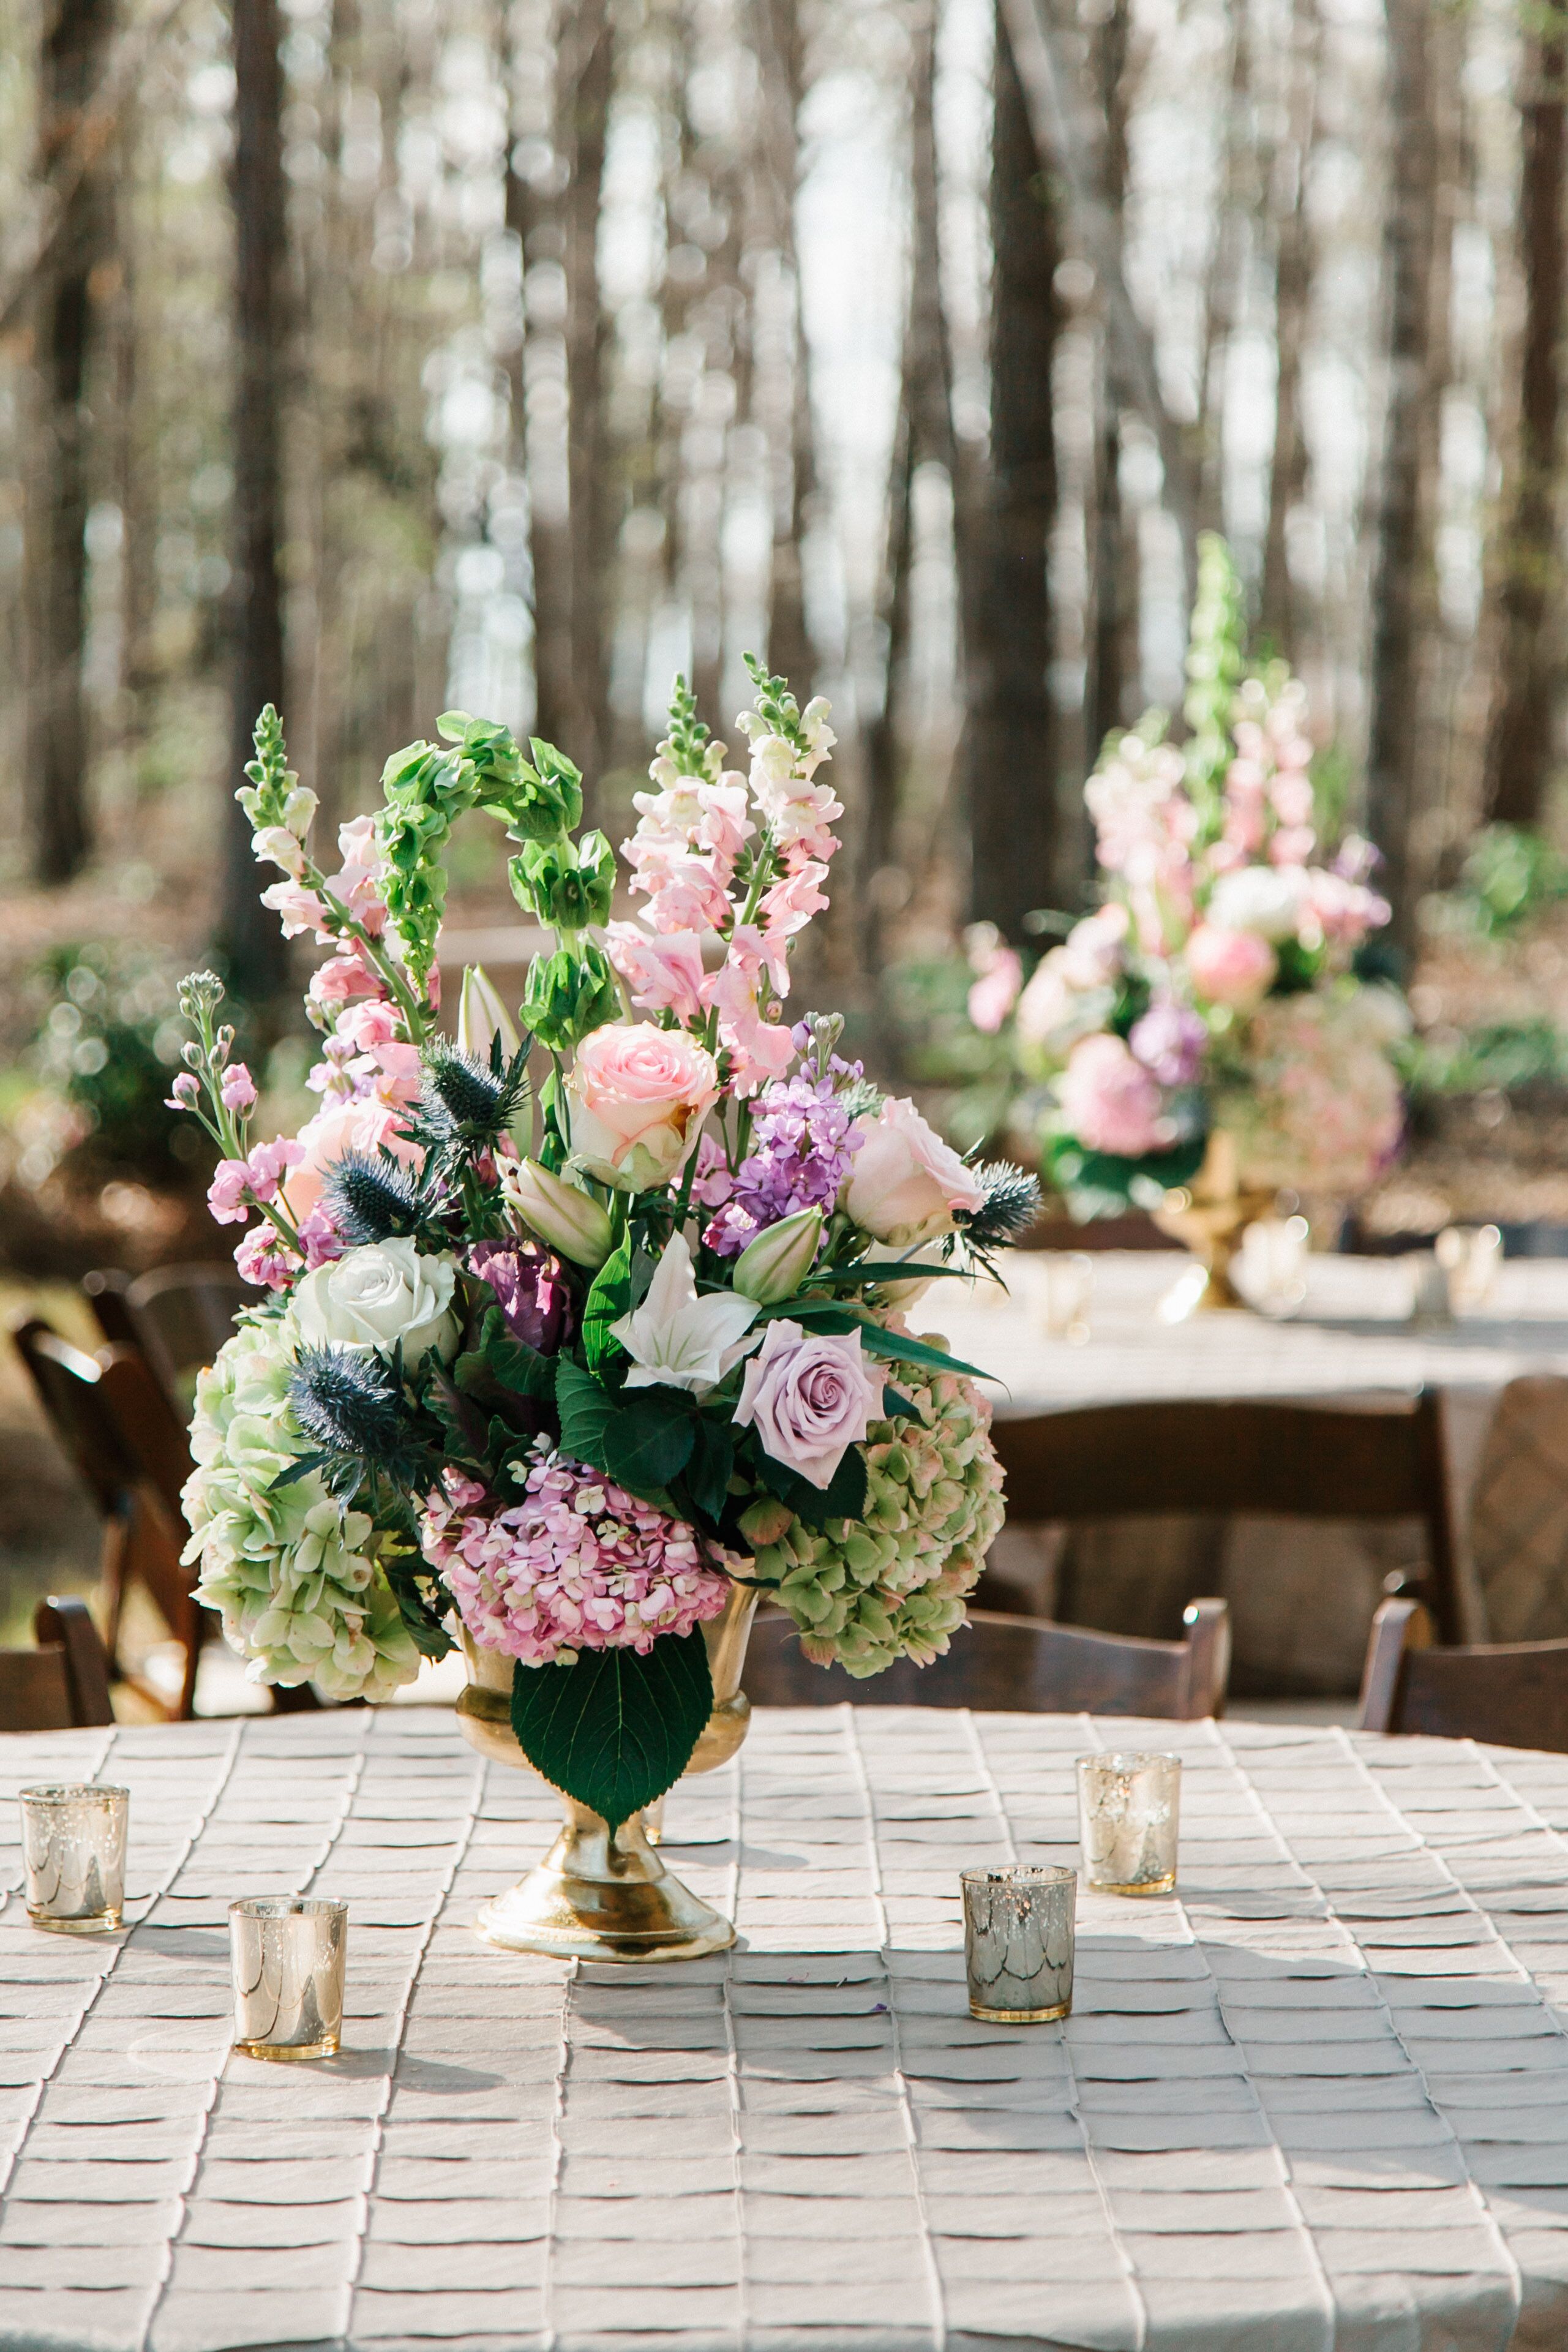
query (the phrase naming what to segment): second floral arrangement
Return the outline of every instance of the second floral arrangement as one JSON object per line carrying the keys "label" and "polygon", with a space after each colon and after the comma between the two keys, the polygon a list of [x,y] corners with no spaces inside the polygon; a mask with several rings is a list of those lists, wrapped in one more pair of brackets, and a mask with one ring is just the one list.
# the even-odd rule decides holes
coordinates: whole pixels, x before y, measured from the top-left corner
{"label": "second floral arrangement", "polygon": [[[791,940],[825,901],[839,803],[821,772],[833,741],[826,716],[756,667],[747,772],[728,769],[680,684],[626,855],[640,919],[612,920],[616,858],[602,834],[580,835],[581,778],[559,751],[456,713],[387,764],[382,810],[341,829],[340,871],[326,875],[309,850],[314,798],[289,772],[276,715],[264,713],[244,799],[259,856],[282,870],[266,902],[330,951],[309,985],[322,1108],[296,1137],[253,1142],[254,1086],[221,1022],[218,982],[195,974],[182,998],[196,1034],[174,1092],[219,1143],[213,1213],[247,1226],[235,1256],[260,1295],[199,1389],[187,1507],[202,1594],[262,1679],[380,1699],[462,1637],[512,1662],[512,1729],[545,1777],[614,1825],[653,1801],[685,1769],[713,1703],[702,1628],[741,1582],[771,1591],[794,1617],[809,1655],[861,1675],[945,1650],[1001,1517],[1000,1480],[974,1373],[903,1314],[934,1275],[991,1272],[991,1255],[1035,1215],[1033,1180],[963,1162],[905,1101],[884,1098],[840,1052],[837,1017],[785,1018]],[[553,934],[514,1019],[481,971],[465,974],[455,1044],[437,1028],[444,843],[455,817],[477,806],[507,825],[516,896]]]}

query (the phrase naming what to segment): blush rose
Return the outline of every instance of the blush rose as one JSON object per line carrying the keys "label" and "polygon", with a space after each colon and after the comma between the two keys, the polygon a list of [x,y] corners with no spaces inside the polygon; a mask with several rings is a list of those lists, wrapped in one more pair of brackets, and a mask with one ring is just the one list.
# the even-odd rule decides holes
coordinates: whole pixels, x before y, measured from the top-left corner
{"label": "blush rose", "polygon": [[754,1425],[767,1454],[820,1488],[826,1489],[850,1444],[863,1442],[871,1421],[881,1416],[883,1406],[882,1383],[868,1372],[858,1331],[842,1337],[807,1333],[800,1324],[783,1318],[768,1324],[761,1349],[747,1364],[735,1419],[737,1425]]}
{"label": "blush rose", "polygon": [[857,1123],[861,1140],[840,1203],[855,1224],[879,1241],[905,1246],[928,1241],[952,1230],[956,1211],[977,1211],[985,1201],[984,1189],[956,1152],[936,1133],[907,1098],[884,1099],[875,1119]]}
{"label": "blush rose", "polygon": [[703,1119],[717,1097],[717,1072],[712,1056],[689,1035],[644,1024],[608,1025],[591,1034],[579,1046],[568,1087],[572,1158],[588,1174],[619,1191],[637,1193],[674,1181],[696,1144]]}

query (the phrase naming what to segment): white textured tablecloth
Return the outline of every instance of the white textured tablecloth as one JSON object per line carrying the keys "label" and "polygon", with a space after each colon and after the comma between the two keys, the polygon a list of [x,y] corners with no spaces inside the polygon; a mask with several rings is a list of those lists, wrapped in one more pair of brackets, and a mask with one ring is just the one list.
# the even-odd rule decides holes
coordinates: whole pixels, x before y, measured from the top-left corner
{"label": "white textured tablecloth", "polygon": [[[441,1716],[393,1711],[5,1739],[3,1800],[34,1777],[95,1769],[131,1786],[136,1924],[122,1938],[80,1943],[32,1930],[14,1890],[0,1910],[0,2115],[10,2159],[0,2218],[0,2344],[12,2347],[462,2347],[558,2352],[994,2351],[1027,2346],[1341,2352],[1562,2352],[1568,2320],[1568,1759],[1257,1725],[1139,1727],[1072,1718],[836,1709],[761,1715],[737,1764],[671,1797],[667,1858],[703,1894],[735,1909],[743,1944],[725,1958],[654,1969],[588,1969],[490,1950],[469,1931],[475,1907],[542,1852],[554,1805],[531,1777],[480,1764]],[[1179,1900],[1081,1899],[1076,2010],[1065,2027],[982,2026],[966,2014],[956,1881],[965,1864],[1072,1856],[1074,1753],[1152,1734],[1186,1759]],[[289,2069],[230,2055],[225,1905],[239,1893],[308,1888],[350,1898],[349,2015],[340,2060]]]}

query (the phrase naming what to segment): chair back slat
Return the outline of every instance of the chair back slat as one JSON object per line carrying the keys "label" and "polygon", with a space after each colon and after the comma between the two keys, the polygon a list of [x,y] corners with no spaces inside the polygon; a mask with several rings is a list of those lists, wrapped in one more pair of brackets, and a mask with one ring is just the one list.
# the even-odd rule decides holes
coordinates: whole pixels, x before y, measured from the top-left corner
{"label": "chair back slat", "polygon": [[1233,1515],[1356,1520],[1416,1518],[1425,1526],[1431,1604],[1446,1640],[1457,1640],[1459,1628],[1440,1397],[1423,1390],[1408,1410],[1364,1410],[1261,1401],[1173,1400],[996,1419],[990,1432],[1006,1475],[1009,1519],[1021,1523],[1187,1515]]}
{"label": "chair back slat", "polygon": [[64,1451],[105,1514],[115,1509],[137,1476],[135,1465],[117,1430],[99,1387],[99,1364],[96,1358],[73,1346],[39,1318],[28,1318],[14,1328],[13,1338],[41,1405]]}
{"label": "chair back slat", "polygon": [[818,1667],[806,1657],[792,1621],[781,1612],[759,1614],[748,1645],[742,1684],[753,1705],[925,1706],[1027,1712],[1087,1712],[1190,1719],[1218,1713],[1223,1706],[1228,1664],[1228,1616],[1223,1601],[1195,1602],[1186,1612],[1189,1638],[1177,1643],[1134,1639],[979,1611],[971,1612],[967,1628],[953,1634],[948,1652],[925,1667],[903,1659],[878,1675],[857,1680],[840,1666]]}
{"label": "chair back slat", "polygon": [[159,1266],[134,1279],[124,1293],[125,1312],[135,1338],[168,1392],[176,1396],[193,1372],[212,1363],[222,1346],[233,1334],[235,1314],[254,1295],[233,1265],[221,1262]]}
{"label": "chair back slat", "polygon": [[55,1731],[74,1727],[72,1691],[65,1652],[61,1646],[28,1650],[14,1649],[0,1650],[0,1732]]}
{"label": "chair back slat", "polygon": [[1361,1725],[1363,1729],[1472,1739],[1490,1744],[1568,1753],[1568,1639],[1479,1646],[1431,1646],[1420,1609],[1407,1601],[1391,1600],[1380,1607],[1372,1631],[1362,1689]]}
{"label": "chair back slat", "polygon": [[57,1648],[64,1656],[68,1684],[73,1725],[99,1726],[113,1722],[107,1654],[87,1605],[78,1596],[52,1595],[38,1604],[34,1620],[35,1637],[41,1650]]}

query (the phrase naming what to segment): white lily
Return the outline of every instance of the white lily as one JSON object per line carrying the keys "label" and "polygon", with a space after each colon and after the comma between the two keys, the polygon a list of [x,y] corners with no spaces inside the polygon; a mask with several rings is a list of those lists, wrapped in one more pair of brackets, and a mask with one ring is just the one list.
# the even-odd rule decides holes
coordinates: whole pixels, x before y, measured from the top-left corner
{"label": "white lily", "polygon": [[459,1005],[458,1041],[460,1047],[487,1064],[493,1039],[499,1038],[504,1057],[509,1063],[520,1048],[519,1034],[498,992],[481,964],[465,969]]}
{"label": "white lily", "polygon": [[684,1235],[677,1232],[665,1247],[643,1305],[612,1326],[612,1332],[633,1360],[626,1386],[662,1384],[683,1389],[700,1398],[709,1392],[754,1342],[747,1336],[760,1309],[758,1304],[728,1290],[698,1295],[690,1248]]}

